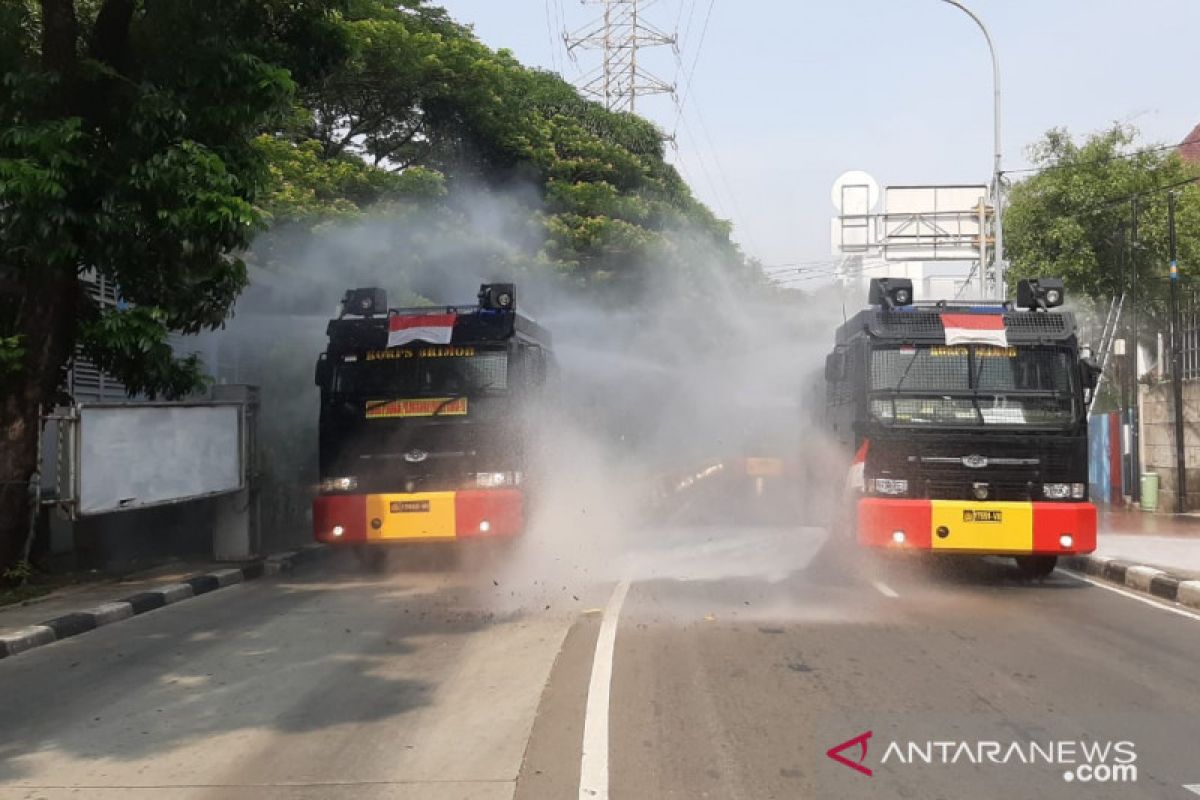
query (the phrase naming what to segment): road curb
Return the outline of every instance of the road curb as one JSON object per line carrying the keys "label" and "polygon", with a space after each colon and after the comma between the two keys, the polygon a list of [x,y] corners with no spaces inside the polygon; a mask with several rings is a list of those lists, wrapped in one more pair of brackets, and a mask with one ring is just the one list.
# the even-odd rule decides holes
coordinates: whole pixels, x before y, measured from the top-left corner
{"label": "road curb", "polygon": [[1177,576],[1158,568],[1103,556],[1086,555],[1069,557],[1062,560],[1063,566],[1090,576],[1121,585],[1126,588],[1194,608],[1200,609],[1200,581]]}
{"label": "road curb", "polygon": [[166,584],[117,600],[58,616],[9,634],[0,634],[0,659],[71,637],[151,611],[227,587],[266,576],[290,573],[300,564],[316,560],[330,551],[325,544],[312,544],[293,551],[278,553],[238,567],[215,570],[191,576],[180,582]]}

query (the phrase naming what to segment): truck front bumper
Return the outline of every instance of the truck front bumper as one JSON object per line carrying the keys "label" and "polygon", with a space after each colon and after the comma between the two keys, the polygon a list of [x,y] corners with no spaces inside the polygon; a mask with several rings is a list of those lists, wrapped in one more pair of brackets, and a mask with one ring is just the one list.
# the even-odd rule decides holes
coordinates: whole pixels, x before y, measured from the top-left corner
{"label": "truck front bumper", "polygon": [[317,496],[313,505],[314,536],[317,541],[330,544],[441,541],[461,539],[510,537],[521,533],[525,525],[524,498],[520,489],[481,489],[439,492],[367,494],[334,494]]}
{"label": "truck front bumper", "polygon": [[1073,555],[1093,552],[1096,545],[1097,514],[1095,506],[1087,502],[980,502],[866,497],[857,502],[857,542],[868,547],[915,549],[997,555]]}

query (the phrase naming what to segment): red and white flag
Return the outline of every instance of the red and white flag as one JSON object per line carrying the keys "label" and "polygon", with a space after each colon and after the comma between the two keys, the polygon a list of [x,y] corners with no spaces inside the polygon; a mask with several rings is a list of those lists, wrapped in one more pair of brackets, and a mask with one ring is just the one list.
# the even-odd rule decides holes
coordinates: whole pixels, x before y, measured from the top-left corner
{"label": "red and white flag", "polygon": [[415,341],[422,341],[434,344],[450,344],[454,325],[457,317],[457,313],[446,313],[444,314],[412,315],[390,315],[388,322],[388,347],[396,347]]}
{"label": "red and white flag", "polygon": [[950,313],[942,313],[941,317],[947,345],[972,344],[983,344],[1004,347],[1008,346],[1004,317],[1000,314]]}
{"label": "red and white flag", "polygon": [[856,453],[847,474],[845,489],[852,491],[863,491],[865,488],[865,463],[869,449],[869,440],[864,439],[862,444]]}

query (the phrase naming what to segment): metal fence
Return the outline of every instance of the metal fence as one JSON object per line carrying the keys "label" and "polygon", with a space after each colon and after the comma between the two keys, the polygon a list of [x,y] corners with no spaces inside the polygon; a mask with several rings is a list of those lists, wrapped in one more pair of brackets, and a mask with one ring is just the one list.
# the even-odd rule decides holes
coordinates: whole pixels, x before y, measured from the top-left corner
{"label": "metal fence", "polygon": [[1181,299],[1181,319],[1180,324],[1182,359],[1182,375],[1185,380],[1200,379],[1200,289],[1190,289],[1186,295]]}

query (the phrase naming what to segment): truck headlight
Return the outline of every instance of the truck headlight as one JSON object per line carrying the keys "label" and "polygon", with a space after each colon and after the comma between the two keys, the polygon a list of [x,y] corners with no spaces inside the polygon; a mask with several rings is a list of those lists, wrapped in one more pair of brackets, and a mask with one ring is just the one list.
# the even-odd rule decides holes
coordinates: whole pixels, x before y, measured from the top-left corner
{"label": "truck headlight", "polygon": [[511,487],[520,485],[522,477],[522,473],[518,472],[491,472],[477,473],[475,476],[475,485],[479,488],[494,488]]}
{"label": "truck headlight", "polygon": [[1046,499],[1055,500],[1065,500],[1069,499],[1080,500],[1084,499],[1086,492],[1086,484],[1082,483],[1047,483],[1043,485],[1043,494]]}
{"label": "truck headlight", "polygon": [[324,493],[345,492],[352,491],[357,488],[358,484],[357,478],[353,477],[338,477],[323,479],[320,484],[320,491]]}
{"label": "truck headlight", "polygon": [[878,478],[867,480],[867,489],[869,493],[895,496],[908,494],[908,479]]}

